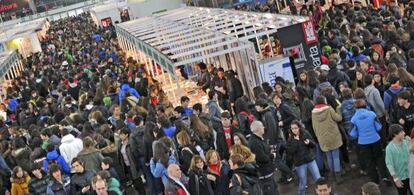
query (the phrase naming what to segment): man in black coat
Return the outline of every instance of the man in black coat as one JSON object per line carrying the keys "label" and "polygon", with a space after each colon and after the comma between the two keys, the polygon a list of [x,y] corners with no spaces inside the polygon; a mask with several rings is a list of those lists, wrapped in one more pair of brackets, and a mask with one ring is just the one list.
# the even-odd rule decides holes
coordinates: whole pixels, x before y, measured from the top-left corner
{"label": "man in black coat", "polygon": [[249,140],[249,147],[256,156],[256,162],[258,166],[258,171],[260,176],[259,179],[263,189],[264,195],[278,195],[279,193],[277,188],[277,184],[275,182],[273,177],[274,167],[272,163],[276,156],[276,152],[271,152],[269,145],[265,142],[263,137],[264,133],[264,127],[261,121],[253,121],[251,125],[251,130],[253,134]]}

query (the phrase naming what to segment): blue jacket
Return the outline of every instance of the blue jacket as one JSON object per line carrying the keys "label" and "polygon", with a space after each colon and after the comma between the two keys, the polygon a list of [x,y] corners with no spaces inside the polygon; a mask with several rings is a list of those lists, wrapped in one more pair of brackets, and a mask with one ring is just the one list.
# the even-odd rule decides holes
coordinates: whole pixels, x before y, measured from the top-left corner
{"label": "blue jacket", "polygon": [[176,127],[174,126],[169,126],[171,127],[163,128],[162,129],[167,137],[172,138],[174,137],[176,131]]}
{"label": "blue jacket", "polygon": [[123,84],[121,87],[121,91],[119,93],[119,102],[121,103],[125,98],[125,93],[128,92],[133,96],[138,97],[136,98],[140,98],[140,96],[138,92],[137,93],[136,89],[130,87],[129,84]]}
{"label": "blue jacket", "polygon": [[348,134],[351,129],[352,129],[353,125],[351,122],[351,120],[354,115],[356,111],[356,110],[353,104],[354,104],[354,98],[350,98],[343,101],[341,107],[341,111],[343,119],[343,126],[347,132]]}
{"label": "blue jacket", "polygon": [[380,140],[380,137],[378,132],[381,130],[382,126],[377,120],[375,112],[371,111],[368,110],[364,108],[359,108],[361,109],[357,109],[355,114],[352,118],[351,121],[354,125],[351,131],[350,136],[358,138],[358,144],[363,145],[371,144],[376,142]]}
{"label": "blue jacket", "polygon": [[[155,162],[154,159],[151,159],[150,164],[150,168],[151,172],[155,178],[159,178],[161,177],[164,185],[168,183],[168,171],[166,167],[162,164],[159,162]],[[174,155],[170,155],[168,164],[179,164],[179,163]]]}
{"label": "blue jacket", "polygon": [[[384,98],[383,96],[384,101],[384,105],[385,109],[389,111],[391,102],[392,100],[392,96],[387,93],[389,92],[384,92]],[[392,93],[396,95],[397,94],[401,91],[402,91],[403,87],[395,88],[390,87],[389,89]]]}
{"label": "blue jacket", "polygon": [[186,107],[188,108],[184,108],[184,114],[185,116],[190,117],[192,115],[193,111],[193,110],[194,109],[190,108]]}
{"label": "blue jacket", "polygon": [[48,171],[49,160],[50,161],[56,161],[57,164],[61,167],[63,172],[67,174],[70,174],[70,168],[69,166],[63,157],[61,155],[57,154],[59,153],[55,150],[52,151],[47,153],[47,157],[46,158],[43,162],[43,167],[46,172]]}

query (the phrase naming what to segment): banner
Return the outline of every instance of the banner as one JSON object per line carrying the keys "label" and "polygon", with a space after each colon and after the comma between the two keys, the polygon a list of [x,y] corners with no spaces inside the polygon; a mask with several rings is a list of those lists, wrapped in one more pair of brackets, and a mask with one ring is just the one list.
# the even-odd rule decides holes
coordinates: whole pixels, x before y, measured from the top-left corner
{"label": "banner", "polygon": [[320,57],[320,51],[317,38],[317,33],[315,32],[313,23],[310,21],[307,21],[278,29],[278,33],[283,51],[284,54],[293,58],[294,60],[295,68],[297,72],[303,69],[312,69],[318,67],[322,64]]}
{"label": "banner", "polygon": [[276,77],[281,77],[285,79],[283,80],[288,80],[293,83],[295,83],[294,76],[291,65],[290,61],[291,60],[287,57],[279,59],[274,59],[270,61],[262,63],[259,65],[261,77],[262,82],[267,82],[271,85],[269,86],[273,86],[277,83],[275,81]]}
{"label": "banner", "polygon": [[0,0],[0,13],[7,13],[11,12],[22,11],[23,8],[29,8],[29,4],[27,0]]}

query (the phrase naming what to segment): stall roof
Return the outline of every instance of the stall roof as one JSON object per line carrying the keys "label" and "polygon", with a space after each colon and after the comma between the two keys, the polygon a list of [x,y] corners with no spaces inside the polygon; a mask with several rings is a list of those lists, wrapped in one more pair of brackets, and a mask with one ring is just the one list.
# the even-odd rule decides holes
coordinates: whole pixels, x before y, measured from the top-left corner
{"label": "stall roof", "polygon": [[209,8],[195,7],[186,7],[172,10],[158,14],[157,17],[164,18],[175,21],[175,22],[200,28],[201,27],[216,31],[239,38],[242,40],[246,40],[268,34],[273,34],[280,28],[308,20],[308,17],[285,15],[266,13],[247,12],[234,10]]}
{"label": "stall roof", "polygon": [[253,49],[253,45],[249,42],[240,40],[234,37],[212,30],[173,21],[166,17],[145,17],[139,19],[116,25],[116,29],[119,36],[135,46],[146,54],[172,74],[174,74],[174,70],[175,66],[185,65],[233,52],[248,49]]}
{"label": "stall roof", "polygon": [[0,30],[0,43],[3,42],[17,38],[19,38],[37,31],[37,30],[41,30],[46,23],[46,19],[42,18],[42,19],[35,20],[27,22],[12,25],[4,27]]}
{"label": "stall roof", "polygon": [[0,54],[0,80],[3,80],[5,76],[15,62],[19,60],[18,55],[19,54],[15,51],[17,50],[14,50],[10,52],[5,52]]}

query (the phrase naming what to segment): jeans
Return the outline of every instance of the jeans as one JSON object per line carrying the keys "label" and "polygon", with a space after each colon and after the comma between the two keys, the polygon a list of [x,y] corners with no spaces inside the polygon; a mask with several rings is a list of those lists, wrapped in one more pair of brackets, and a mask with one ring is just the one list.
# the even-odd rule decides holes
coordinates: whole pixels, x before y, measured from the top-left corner
{"label": "jeans", "polygon": [[387,177],[386,167],[384,157],[382,150],[382,147],[381,140],[380,140],[376,142],[375,143],[363,145],[359,145],[361,158],[362,163],[366,165],[367,173],[370,178],[372,182],[379,183],[379,179],[378,172],[379,171],[383,179]]}
{"label": "jeans", "polygon": [[339,149],[335,149],[333,150],[327,151],[326,153],[329,169],[335,173],[340,172],[341,168],[340,164]]}
{"label": "jeans", "polygon": [[313,177],[314,181],[315,181],[321,177],[319,171],[317,164],[315,160],[312,161],[308,163],[297,166],[296,165],[296,170],[299,180],[299,187],[298,194],[301,195],[305,195],[305,190],[307,183],[307,171],[309,170],[311,173]]}
{"label": "jeans", "polygon": [[316,144],[315,148],[315,152],[316,160],[315,158],[318,167],[320,171],[323,170],[324,166],[323,154],[324,154],[322,150],[321,149],[319,144]]}

